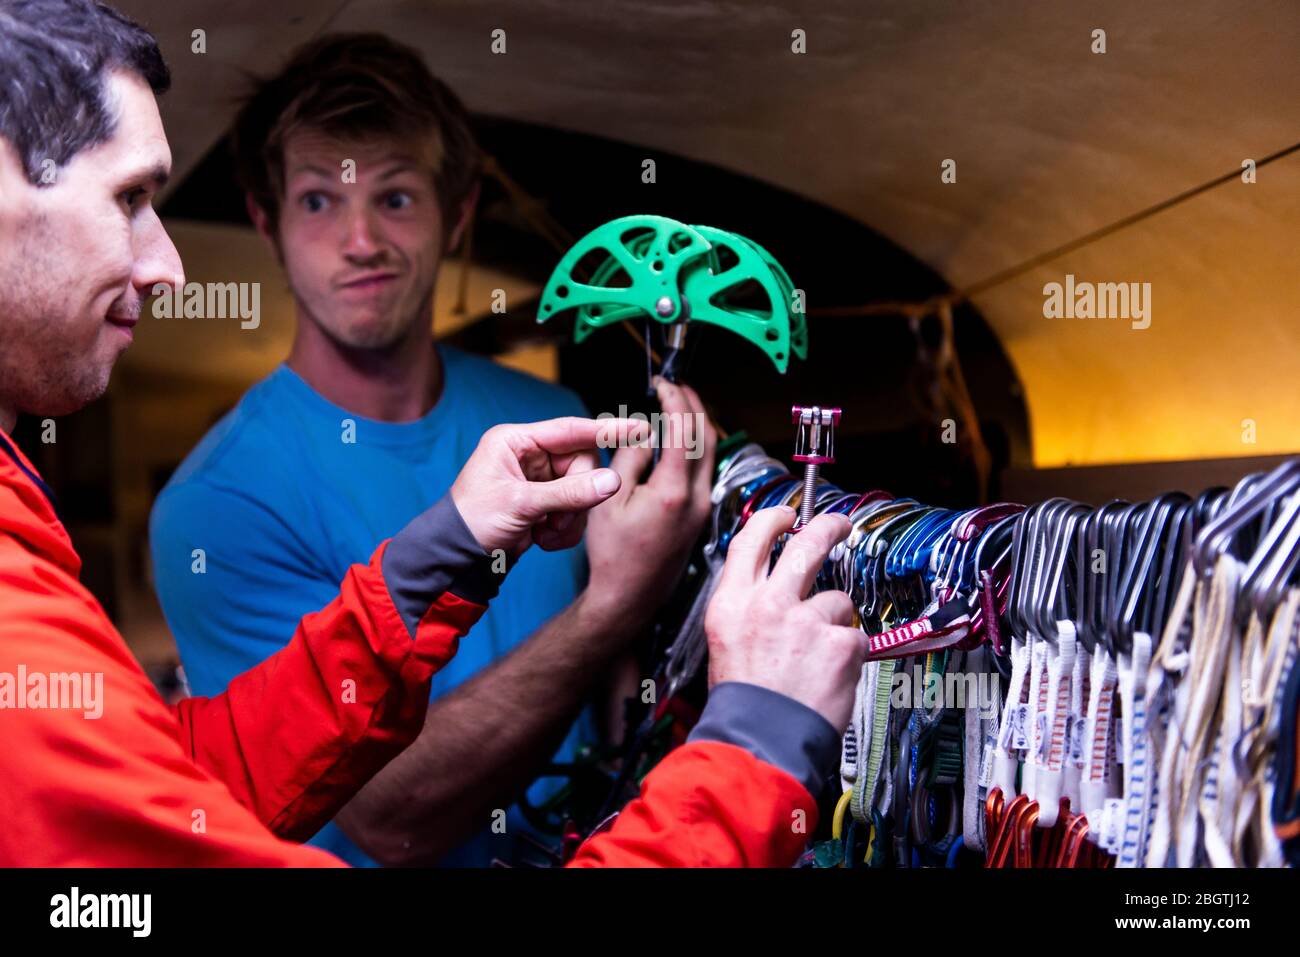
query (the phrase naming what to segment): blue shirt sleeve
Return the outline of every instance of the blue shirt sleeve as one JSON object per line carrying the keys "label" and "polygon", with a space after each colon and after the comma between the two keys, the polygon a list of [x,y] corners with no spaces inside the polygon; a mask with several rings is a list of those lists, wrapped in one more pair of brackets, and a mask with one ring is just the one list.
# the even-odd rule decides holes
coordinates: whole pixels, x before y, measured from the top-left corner
{"label": "blue shirt sleeve", "polygon": [[192,692],[207,697],[223,691],[231,679],[286,646],[297,629],[300,610],[322,608],[336,597],[339,583],[332,581],[285,520],[264,505],[234,490],[192,480],[163,490],[151,516],[151,547],[156,588],[169,627],[173,633]]}

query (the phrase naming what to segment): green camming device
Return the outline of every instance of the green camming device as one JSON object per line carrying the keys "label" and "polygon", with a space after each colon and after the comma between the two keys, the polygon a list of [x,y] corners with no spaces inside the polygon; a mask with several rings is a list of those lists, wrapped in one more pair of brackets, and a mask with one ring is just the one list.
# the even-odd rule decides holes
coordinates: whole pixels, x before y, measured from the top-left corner
{"label": "green camming device", "polygon": [[634,318],[663,324],[665,348],[660,375],[675,380],[675,365],[683,346],[688,322],[705,322],[726,328],[759,347],[784,374],[790,357],[807,358],[807,335],[802,296],[778,262],[764,249],[743,236],[712,227],[687,225],[663,216],[635,215],[613,220],[587,234],[565,254],[544,288],[537,321],[543,322],[564,311],[576,310],[575,341],[582,342],[594,329]]}

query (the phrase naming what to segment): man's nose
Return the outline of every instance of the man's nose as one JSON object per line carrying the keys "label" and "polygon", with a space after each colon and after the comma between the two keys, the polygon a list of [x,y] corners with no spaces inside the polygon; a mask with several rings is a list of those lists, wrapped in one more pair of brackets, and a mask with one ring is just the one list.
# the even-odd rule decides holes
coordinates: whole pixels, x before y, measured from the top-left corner
{"label": "man's nose", "polygon": [[135,264],[131,282],[141,293],[142,297],[151,295],[156,284],[162,283],[184,287],[185,279],[183,265],[177,250],[154,210],[148,210],[149,219],[137,233]]}
{"label": "man's nose", "polygon": [[351,261],[362,263],[370,263],[382,257],[384,248],[376,229],[376,225],[368,208],[352,209],[343,219],[343,255]]}

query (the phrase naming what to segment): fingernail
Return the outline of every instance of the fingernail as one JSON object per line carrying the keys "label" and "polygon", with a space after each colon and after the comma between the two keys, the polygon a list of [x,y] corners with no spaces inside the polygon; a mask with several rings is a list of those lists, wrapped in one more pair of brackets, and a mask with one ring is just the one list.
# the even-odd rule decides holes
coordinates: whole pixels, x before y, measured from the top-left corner
{"label": "fingernail", "polygon": [[607,496],[616,492],[620,484],[620,480],[616,472],[609,469],[600,469],[593,474],[593,485],[598,495]]}

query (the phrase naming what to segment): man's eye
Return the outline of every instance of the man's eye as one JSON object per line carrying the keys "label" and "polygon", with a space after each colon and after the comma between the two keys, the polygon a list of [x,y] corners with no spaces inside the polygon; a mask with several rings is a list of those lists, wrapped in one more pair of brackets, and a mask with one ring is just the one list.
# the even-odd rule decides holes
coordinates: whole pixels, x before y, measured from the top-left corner
{"label": "man's eye", "polygon": [[312,213],[320,212],[325,209],[328,204],[328,199],[322,194],[318,192],[309,192],[302,197],[300,201],[303,208]]}
{"label": "man's eye", "polygon": [[412,204],[413,199],[409,194],[402,192],[394,192],[386,195],[384,199],[384,204],[387,208],[395,210],[406,208]]}
{"label": "man's eye", "polygon": [[119,198],[128,209],[134,209],[138,204],[140,199],[146,195],[146,191],[142,188],[136,187],[127,190],[120,194]]}

